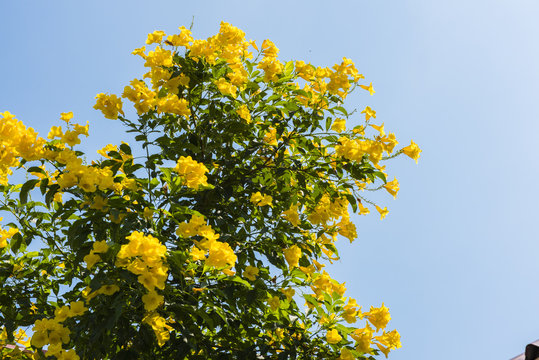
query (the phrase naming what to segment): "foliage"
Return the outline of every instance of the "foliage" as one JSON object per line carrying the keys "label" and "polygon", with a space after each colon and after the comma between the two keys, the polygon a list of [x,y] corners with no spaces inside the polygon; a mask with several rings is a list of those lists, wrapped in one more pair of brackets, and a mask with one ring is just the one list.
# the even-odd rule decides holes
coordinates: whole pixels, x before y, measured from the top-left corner
{"label": "foliage", "polygon": [[[397,180],[388,181],[382,161],[403,153],[417,160],[420,151],[415,143],[394,152],[397,141],[394,134],[386,134],[383,126],[372,123],[377,113],[369,107],[355,116],[363,118],[362,124],[347,130],[347,121],[355,115],[342,105],[348,94],[358,88],[374,93],[372,85],[359,84],[364,78],[348,58],[331,68],[316,67],[301,61],[280,62],[275,44],[265,39],[259,51],[255,41],[246,41],[243,31],[223,22],[218,34],[205,40],[193,40],[190,30],[181,26],[179,34],[167,36],[160,30],[148,35],[147,45],[157,44],[151,51],[143,47],[133,51],[145,61],[148,72],[125,87],[122,95],[97,94],[95,107],[107,118],[122,122],[137,141],[135,147],[123,142],[100,149],[101,159],[89,163],[76,147],[82,135],[88,136],[89,127],[72,122],[73,113],[61,113],[66,125],[52,127],[46,141],[5,111],[0,124],[0,155],[1,209],[11,221],[0,232],[0,324],[4,325],[0,343],[22,345],[36,354],[5,347],[0,350],[5,358],[112,359],[222,359],[226,358],[249,359],[365,359],[400,347],[399,332],[385,330],[391,315],[384,305],[363,312],[354,299],[344,296],[345,288],[322,268],[339,257],[335,242],[339,235],[353,241],[357,235],[348,210],[364,215],[374,206],[383,218],[388,212],[363,197],[362,190],[384,188],[395,197],[399,188]],[[13,167],[26,172],[27,180],[20,185],[7,182]],[[137,120],[130,120],[122,108],[125,100],[133,102]],[[21,330],[32,327],[31,341]]]}

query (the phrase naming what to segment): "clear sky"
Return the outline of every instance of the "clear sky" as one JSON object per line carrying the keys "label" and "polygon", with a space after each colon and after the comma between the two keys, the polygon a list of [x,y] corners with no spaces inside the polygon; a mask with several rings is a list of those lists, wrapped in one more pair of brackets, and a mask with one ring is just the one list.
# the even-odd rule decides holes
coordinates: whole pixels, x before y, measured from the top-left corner
{"label": "clear sky", "polygon": [[248,37],[259,42],[269,37],[280,49],[280,58],[301,60],[328,67],[345,56],[353,59],[361,72],[373,83],[377,94],[350,97],[349,108],[369,106],[377,111],[378,118],[406,146],[412,138],[424,149],[418,165],[404,157],[388,163],[389,173],[398,177],[402,188],[396,201],[384,193],[371,195],[391,211],[383,222],[375,215],[355,219],[360,239],[350,246],[341,239],[342,260],[329,269],[334,278],[347,283],[348,293],[365,306],[385,304],[392,311],[391,325],[402,334],[403,348],[391,353],[392,360],[508,359],[522,352],[526,344],[539,338],[539,266],[537,160],[533,160],[539,138],[539,2],[532,0],[434,0],[270,1],[139,1],[131,0],[55,1],[1,0],[0,5],[0,80],[0,111],[9,111],[45,136],[52,125],[59,125],[59,112],[73,111],[78,122],[91,121],[91,135],[83,149],[93,152],[102,145],[122,139],[121,124],[105,119],[92,108],[97,92],[121,93],[124,85],[144,72],[140,59],[129,54],[144,43],[147,33],[157,30],[174,33],[180,25],[189,26],[194,15],[193,35],[199,39],[216,33],[222,20],[243,29]]}

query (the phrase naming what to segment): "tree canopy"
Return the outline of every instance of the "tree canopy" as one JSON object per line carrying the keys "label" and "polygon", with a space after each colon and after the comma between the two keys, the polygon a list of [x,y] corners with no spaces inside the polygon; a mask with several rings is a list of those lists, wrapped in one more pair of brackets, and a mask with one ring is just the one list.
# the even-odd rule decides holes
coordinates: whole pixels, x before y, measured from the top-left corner
{"label": "tree canopy", "polygon": [[[417,161],[421,150],[414,142],[397,150],[397,137],[375,122],[377,113],[367,105],[362,111],[346,109],[344,102],[354,89],[374,94],[372,83],[367,83],[349,58],[331,67],[318,67],[302,61],[279,61],[277,47],[270,41],[247,41],[244,32],[223,21],[218,34],[207,39],[194,39],[190,30],[180,26],[178,34],[168,35],[159,30],[148,35],[146,45],[132,52],[143,60],[148,72],[128,84],[121,95],[98,93],[94,108],[113,121],[121,121],[135,142],[131,145],[126,142],[105,145],[94,159],[77,149],[82,136],[89,136],[89,124],[81,125],[70,111],[60,115],[64,123],[52,127],[45,140],[8,112],[0,113],[0,208],[7,220],[0,230],[0,344],[18,344],[30,351],[4,346],[0,351],[5,358],[90,359],[370,359],[400,347],[399,332],[386,328],[391,317],[385,305],[362,310],[354,299],[345,295],[345,285],[331,278],[325,268],[339,256],[335,241],[342,236],[351,242],[358,236],[349,212],[365,215],[375,209],[383,219],[388,210],[370,201],[363,191],[383,189],[395,197],[400,187],[396,178],[390,181],[382,163],[402,153]],[[25,181],[11,182],[13,170],[27,175]],[[126,109],[124,102],[132,102],[134,109]]]}

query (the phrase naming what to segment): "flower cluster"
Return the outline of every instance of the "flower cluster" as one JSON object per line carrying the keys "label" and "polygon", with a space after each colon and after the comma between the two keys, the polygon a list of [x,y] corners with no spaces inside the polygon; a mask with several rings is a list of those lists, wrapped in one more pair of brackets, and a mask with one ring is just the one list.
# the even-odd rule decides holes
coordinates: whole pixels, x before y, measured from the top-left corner
{"label": "flower cluster", "polygon": [[[372,346],[375,345],[386,357],[390,351],[401,347],[400,336],[396,330],[386,331],[385,329],[391,317],[388,308],[383,305],[377,308],[372,306],[368,312],[362,312],[355,299],[348,298],[348,302],[336,313],[321,316],[320,324],[328,328],[326,339],[330,344],[343,344],[348,343],[348,336],[355,341],[354,347],[357,352],[361,354],[367,354],[372,352]],[[314,274],[311,288],[314,292],[313,296],[307,298],[307,304],[310,309],[315,309],[320,312],[324,303],[325,294],[342,297],[345,290],[344,284],[340,284],[332,278],[325,272]],[[366,319],[366,323],[364,328],[356,328],[349,334],[342,333],[337,329],[333,327],[339,319],[339,316],[348,323],[354,323],[359,319]],[[342,347],[339,359],[355,359],[350,351],[349,347]],[[380,336],[375,334],[381,330]],[[339,302],[344,304],[341,299]]]}
{"label": "flower cluster", "polygon": [[105,241],[104,240],[102,241],[98,241],[94,242],[93,247],[89,254],[85,256],[83,260],[84,260],[88,269],[91,269],[97,262],[101,260],[100,253],[105,253],[107,252],[109,248]]}
{"label": "flower cluster", "polygon": [[195,242],[195,246],[192,247],[190,253],[192,260],[197,261],[204,261],[206,266],[220,268],[226,273],[233,267],[237,259],[237,257],[228,243],[221,242],[217,240],[219,237],[209,225],[205,224],[204,217],[197,215],[193,215],[189,222],[181,223],[176,231],[177,235],[186,238],[198,236],[203,239]]}
{"label": "flower cluster", "polygon": [[344,58],[343,59],[342,63],[337,65],[337,64],[333,66],[333,70],[329,75],[330,82],[326,85],[328,90],[331,94],[338,95],[343,99],[345,98],[352,83],[356,83],[360,79],[365,77],[359,73],[354,64],[350,59]]}
{"label": "flower cluster", "polygon": [[266,194],[266,195],[261,194],[260,192],[255,192],[257,193],[252,194],[250,201],[255,205],[260,207],[268,205],[271,207],[272,205],[272,200],[273,202],[272,196]]}
{"label": "flower cluster", "polygon": [[40,159],[43,155],[44,151],[45,140],[37,136],[37,133],[31,128],[27,128],[22,122],[18,120],[10,113],[7,111],[0,114],[0,184],[7,184],[7,176],[12,174],[12,168],[18,165],[20,157],[27,161]]}
{"label": "flower cluster", "polygon": [[158,346],[163,346],[170,338],[170,332],[173,328],[167,324],[167,320],[155,312],[149,312],[143,319],[143,323],[148,324],[153,330],[158,342]]}
{"label": "flower cluster", "polygon": [[[163,262],[164,257],[166,256],[167,248],[156,238],[151,235],[145,235],[139,231],[135,231],[126,238],[130,243],[123,245],[117,255],[116,265],[125,268],[138,276],[138,280],[150,293],[155,292],[155,288],[164,289],[168,268]],[[148,303],[147,306],[153,309],[157,307],[155,303]]]}
{"label": "flower cluster", "polygon": [[[374,94],[373,84],[359,83],[364,77],[347,57],[332,67],[315,66],[303,61],[281,62],[276,44],[265,39],[259,47],[237,28],[222,21],[217,35],[196,40],[184,26],[177,35],[157,30],[148,35],[145,45],[132,52],[144,60],[145,74],[126,85],[121,95],[97,93],[95,106],[107,119],[118,119],[132,131],[143,152],[124,143],[107,145],[96,152],[103,157],[88,163],[76,147],[89,132],[89,125],[72,124],[73,112],[60,114],[66,126],[52,126],[46,141],[6,112],[0,115],[0,178],[6,197],[18,192],[21,206],[3,206],[18,219],[8,228],[0,228],[0,249],[10,246],[11,253],[23,252],[32,238],[41,239],[47,250],[14,260],[8,276],[17,284],[9,294],[33,288],[29,297],[40,301],[27,313],[37,319],[30,345],[35,349],[47,347],[47,356],[75,360],[83,355],[93,358],[110,358],[112,351],[137,352],[142,356],[218,358],[226,354],[233,357],[277,357],[293,349],[299,357],[348,360],[384,354],[401,346],[399,333],[388,329],[389,311],[384,305],[362,312],[355,299],[345,296],[346,287],[321,269],[339,258],[336,242],[341,236],[353,241],[358,235],[349,210],[365,216],[374,207],[383,219],[389,211],[364,197],[362,191],[383,189],[395,198],[401,188],[396,178],[389,181],[384,161],[403,154],[417,161],[421,151],[416,143],[397,150],[398,140],[376,122],[377,112],[368,106],[355,117],[342,104],[355,88]],[[13,167],[35,160],[41,162],[25,170],[34,177],[21,186],[7,184]],[[130,121],[122,105],[126,99],[133,104],[139,119]],[[102,345],[89,350],[87,334],[96,333]],[[107,316],[107,329],[95,333],[95,320]],[[144,331],[132,331],[141,326],[151,328],[156,338],[152,345]],[[56,292],[57,302],[42,300],[44,293]],[[45,200],[27,201],[30,190]],[[296,300],[300,295],[307,302],[305,312]],[[22,269],[33,277],[18,282]],[[67,285],[71,289],[60,295],[56,289]],[[350,325],[364,320],[364,328]],[[175,161],[174,168],[160,166]],[[72,320],[88,311],[93,314]],[[38,231],[27,231],[33,223]],[[46,318],[54,308],[54,319]],[[9,198],[7,204],[20,204]]]}
{"label": "flower cluster", "polygon": [[63,345],[69,344],[71,331],[62,324],[66,319],[82,315],[88,310],[83,301],[73,302],[68,306],[66,305],[60,307],[55,310],[55,316],[52,320],[46,318],[35,321],[33,329],[34,332],[31,339],[31,343],[34,347],[39,348],[49,345],[47,351],[47,356],[54,356],[58,359],[65,360],[65,359],[76,360],[80,358],[73,349],[67,350],[63,349]]}
{"label": "flower cluster", "polygon": [[264,71],[264,81],[275,81],[278,79],[278,75],[282,73],[284,66],[277,58],[279,50],[274,43],[266,39],[262,44],[262,52],[264,56],[260,62],[259,61],[258,67]]}
{"label": "flower cluster", "polygon": [[56,180],[61,189],[66,189],[75,186],[86,192],[91,193],[95,192],[97,189],[102,190],[117,190],[121,188],[121,184],[115,182],[113,173],[110,168],[100,168],[93,166],[88,166],[83,163],[82,159],[78,157],[74,151],[70,149],[64,149],[57,152],[51,152],[51,158],[57,161],[61,166],[65,166],[63,171],[56,176]]}
{"label": "flower cluster", "polygon": [[201,186],[208,186],[207,179],[208,178],[204,175],[209,171],[205,165],[194,160],[190,156],[186,157],[181,156],[178,160],[176,166],[172,169],[178,173],[181,178],[185,181],[186,186],[193,189],[197,189]]}
{"label": "flower cluster", "polygon": [[120,98],[113,94],[111,95],[101,93],[95,96],[97,100],[95,106],[94,104],[94,109],[101,110],[104,116],[109,119],[117,119],[119,114],[125,115],[122,109],[122,102]]}
{"label": "flower cluster", "polygon": [[[164,290],[165,282],[168,276],[168,268],[163,261],[167,252],[166,246],[160,243],[159,240],[151,235],[146,235],[135,230],[131,235],[127,237],[129,243],[122,246],[117,255],[116,265],[125,268],[138,276],[138,281],[146,288],[147,292],[142,298],[145,310],[148,312],[147,319],[161,318],[155,311],[164,301],[164,297],[157,293],[156,289]],[[161,327],[156,328],[153,324],[152,326],[161,346],[168,340],[169,336],[168,331],[164,334]]]}
{"label": "flower cluster", "polygon": [[[1,249],[7,246],[7,241],[13,237],[17,232],[18,234],[18,229],[13,227],[10,227],[6,229],[2,229],[0,226],[0,249]],[[0,218],[1,222],[3,218]]]}

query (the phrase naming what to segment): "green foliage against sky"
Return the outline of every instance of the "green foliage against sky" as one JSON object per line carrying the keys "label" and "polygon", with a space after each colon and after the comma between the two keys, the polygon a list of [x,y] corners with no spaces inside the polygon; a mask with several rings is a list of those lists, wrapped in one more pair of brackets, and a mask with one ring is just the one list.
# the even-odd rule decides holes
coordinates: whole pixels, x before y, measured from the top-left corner
{"label": "green foliage against sky", "polygon": [[[345,296],[345,287],[322,269],[338,258],[337,237],[353,240],[358,236],[349,211],[365,215],[375,209],[383,219],[388,211],[370,201],[364,190],[385,190],[394,197],[400,188],[397,179],[389,181],[384,162],[402,153],[417,160],[421,151],[414,142],[397,150],[397,137],[375,122],[377,112],[368,106],[361,111],[350,111],[345,105],[346,96],[356,89],[374,95],[372,83],[367,83],[349,58],[327,69],[299,61],[280,62],[277,48],[269,39],[260,44],[246,40],[243,31],[223,22],[218,34],[205,40],[193,40],[190,30],[180,26],[180,34],[166,36],[161,30],[148,35],[146,45],[132,52],[143,59],[148,72],[125,87],[122,95],[97,94],[95,107],[109,120],[122,122],[137,142],[109,144],[99,151],[100,160],[89,162],[77,147],[83,136],[88,136],[89,124],[80,125],[71,111],[60,115],[65,125],[52,127],[45,140],[5,111],[0,124],[2,210],[14,220],[3,226],[0,242],[0,323],[5,324],[1,339],[5,345],[16,342],[50,359],[144,359],[167,358],[210,359],[235,358],[366,359],[401,347],[398,331],[385,329],[391,317],[385,305],[362,311],[355,299]],[[12,185],[7,178],[14,168],[29,175],[24,183]],[[130,119],[124,106],[127,101],[133,103],[137,119]],[[352,116],[364,119],[362,124],[349,129],[347,122]],[[25,358],[29,354],[3,349],[5,356]],[[31,340],[26,340],[20,329],[32,327]],[[34,242],[41,244],[38,253],[26,250]]]}

